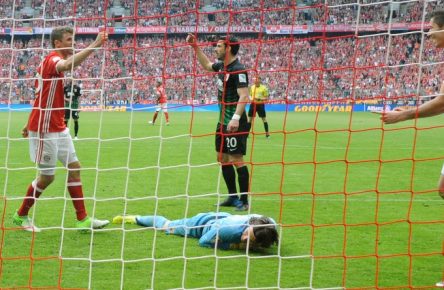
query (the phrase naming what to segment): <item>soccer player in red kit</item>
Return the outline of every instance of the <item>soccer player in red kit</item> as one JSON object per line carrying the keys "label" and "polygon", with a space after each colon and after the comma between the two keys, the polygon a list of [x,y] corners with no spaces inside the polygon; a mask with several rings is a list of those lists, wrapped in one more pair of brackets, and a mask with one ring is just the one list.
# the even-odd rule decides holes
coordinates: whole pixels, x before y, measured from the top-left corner
{"label": "soccer player in red kit", "polygon": [[51,33],[51,43],[54,50],[47,55],[37,69],[35,94],[36,98],[27,124],[22,131],[23,138],[29,137],[31,160],[36,163],[39,170],[39,175],[29,186],[25,197],[20,207],[13,217],[13,222],[27,231],[40,232],[39,228],[34,225],[34,221],[28,215],[29,210],[42,193],[54,180],[56,161],[60,160],[68,170],[67,190],[72,198],[77,217],[77,228],[83,231],[105,227],[110,221],[94,219],[88,216],[85,208],[80,173],[80,166],[69,130],[66,126],[64,120],[65,105],[64,96],[64,71],[70,71],[81,63],[107,40],[108,36],[106,32],[100,32],[95,40],[85,49],[75,54],[73,46],[74,40],[73,29],[69,27],[59,27],[53,29]]}
{"label": "soccer player in red kit", "polygon": [[162,83],[162,79],[161,81],[160,79],[156,81],[156,85],[155,90],[157,97],[157,102],[156,111],[153,117],[153,120],[148,123],[154,125],[158,115],[159,111],[161,110],[164,112],[166,120],[166,125],[169,125],[169,118],[167,110],[167,97],[165,91],[165,89]]}

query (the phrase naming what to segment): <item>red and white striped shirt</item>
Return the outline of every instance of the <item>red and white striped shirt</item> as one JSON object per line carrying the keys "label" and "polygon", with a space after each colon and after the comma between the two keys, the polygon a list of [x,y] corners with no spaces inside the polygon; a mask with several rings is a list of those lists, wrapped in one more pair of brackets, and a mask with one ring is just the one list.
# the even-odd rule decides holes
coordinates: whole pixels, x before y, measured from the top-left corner
{"label": "red and white striped shirt", "polygon": [[34,103],[32,111],[29,118],[28,126],[28,130],[31,131],[43,133],[54,132],[62,132],[66,127],[64,120],[64,97],[63,80],[64,76],[63,72],[57,72],[56,65],[62,58],[57,52],[51,52],[43,61],[37,69],[36,92],[36,99]]}
{"label": "red and white striped shirt", "polygon": [[161,104],[166,103],[167,101],[167,97],[165,92],[165,88],[161,85],[158,87],[156,87],[156,91],[158,95],[158,103]]}

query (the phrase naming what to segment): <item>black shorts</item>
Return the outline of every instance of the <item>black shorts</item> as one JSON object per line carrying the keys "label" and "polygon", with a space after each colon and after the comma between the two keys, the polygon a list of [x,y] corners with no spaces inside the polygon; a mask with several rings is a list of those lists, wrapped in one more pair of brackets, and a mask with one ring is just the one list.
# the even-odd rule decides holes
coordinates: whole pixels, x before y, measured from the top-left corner
{"label": "black shorts", "polygon": [[249,132],[249,124],[246,122],[244,122],[239,125],[239,131],[232,133],[227,133],[227,126],[223,125],[221,131],[221,124],[219,123],[217,124],[215,138],[215,148],[216,152],[220,153],[220,152],[228,154],[239,154],[246,155],[247,140]]}
{"label": "black shorts", "polygon": [[249,109],[248,113],[248,117],[255,117],[256,115],[257,112],[259,116],[259,117],[263,118],[266,117],[265,104],[261,103],[251,103]]}
{"label": "black shorts", "polygon": [[81,111],[77,110],[65,109],[65,120],[69,120],[72,115],[72,117],[74,120],[78,120],[79,118],[79,112]]}

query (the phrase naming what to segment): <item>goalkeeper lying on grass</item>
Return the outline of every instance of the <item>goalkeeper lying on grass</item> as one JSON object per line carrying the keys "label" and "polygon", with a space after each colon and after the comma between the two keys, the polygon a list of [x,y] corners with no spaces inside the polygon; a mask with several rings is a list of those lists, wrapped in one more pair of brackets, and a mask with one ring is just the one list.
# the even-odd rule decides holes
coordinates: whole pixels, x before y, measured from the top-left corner
{"label": "goalkeeper lying on grass", "polygon": [[171,221],[162,216],[141,216],[137,215],[121,216],[117,216],[113,218],[113,223],[118,224],[124,223],[131,224],[135,224],[146,227],[153,227],[159,230],[164,230],[166,234],[169,234],[199,238],[199,245],[203,247],[207,247],[223,249],[239,249],[248,248],[254,250],[268,248],[272,245],[278,243],[278,239],[277,226],[274,220],[271,218],[255,214],[245,215],[233,215],[223,212],[216,213],[212,212],[200,213],[190,218],[180,219]]}

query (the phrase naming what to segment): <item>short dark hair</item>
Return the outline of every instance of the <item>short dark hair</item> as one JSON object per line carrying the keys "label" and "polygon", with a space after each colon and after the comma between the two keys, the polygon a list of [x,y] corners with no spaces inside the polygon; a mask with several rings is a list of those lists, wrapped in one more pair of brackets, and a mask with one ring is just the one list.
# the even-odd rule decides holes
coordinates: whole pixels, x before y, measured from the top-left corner
{"label": "short dark hair", "polygon": [[444,25],[444,10],[437,10],[433,12],[432,11],[430,18],[430,19],[440,27],[443,27]]}
{"label": "short dark hair", "polygon": [[63,38],[63,35],[66,33],[73,34],[73,29],[70,27],[62,26],[64,27],[59,27],[53,28],[52,33],[51,31],[50,39],[52,47],[55,48],[55,40],[59,40],[60,42]]}
{"label": "short dark hair", "polygon": [[276,229],[276,225],[270,218],[263,216],[259,217],[254,217],[250,218],[249,223],[253,227],[253,231],[255,238],[255,246],[264,248],[268,248],[274,244],[278,244],[279,240],[279,236]]}
{"label": "short dark hair", "polygon": [[213,41],[213,46],[216,46],[217,42],[222,41],[224,42],[225,46],[229,45],[231,48],[231,54],[232,52],[233,56],[236,56],[240,48],[240,44],[238,39],[234,36],[228,35],[213,35],[209,37],[209,39],[212,43]]}

